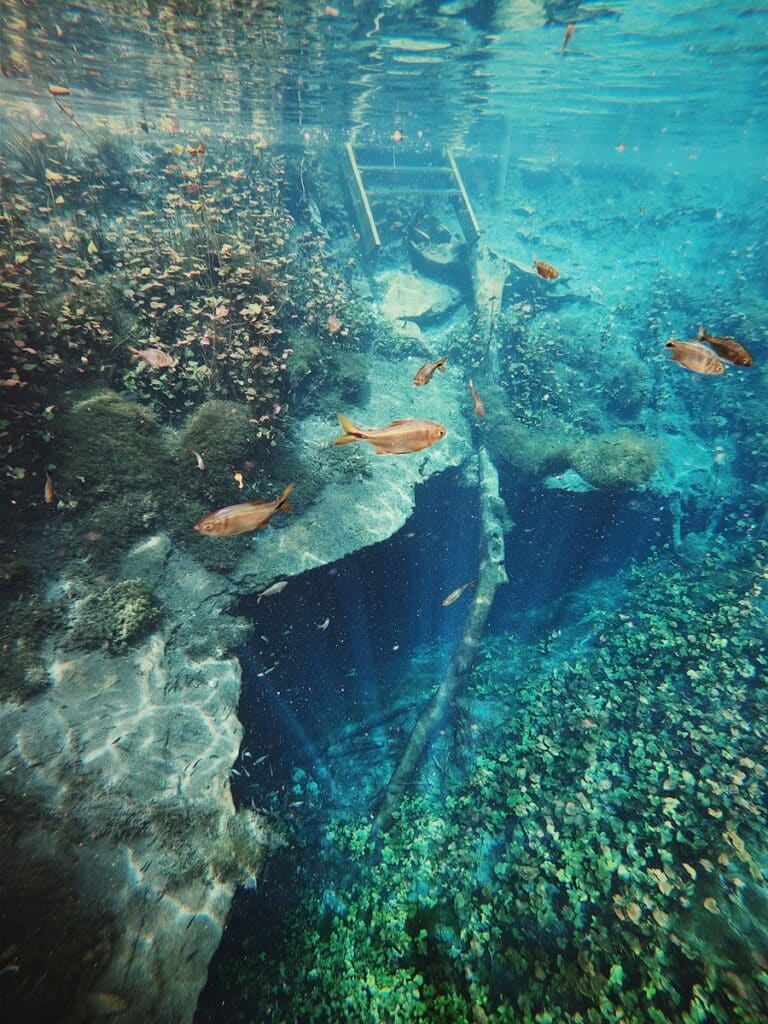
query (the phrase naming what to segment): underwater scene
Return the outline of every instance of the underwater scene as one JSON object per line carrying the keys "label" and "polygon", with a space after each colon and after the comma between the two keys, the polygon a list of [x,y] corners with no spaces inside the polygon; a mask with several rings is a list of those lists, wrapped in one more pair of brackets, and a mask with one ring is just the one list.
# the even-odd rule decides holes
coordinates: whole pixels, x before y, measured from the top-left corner
{"label": "underwater scene", "polygon": [[154,0],[0,0],[0,1017],[9,1024],[757,1024],[768,1022],[768,7],[753,0]]}

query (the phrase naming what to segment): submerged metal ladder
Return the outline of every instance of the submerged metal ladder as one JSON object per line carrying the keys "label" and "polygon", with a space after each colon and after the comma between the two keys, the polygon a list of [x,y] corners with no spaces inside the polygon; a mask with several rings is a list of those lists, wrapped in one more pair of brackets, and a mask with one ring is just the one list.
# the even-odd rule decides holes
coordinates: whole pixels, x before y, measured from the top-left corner
{"label": "submerged metal ladder", "polygon": [[[468,244],[472,247],[480,237],[481,232],[452,151],[446,149],[444,154],[448,165],[443,166],[403,164],[359,164],[351,142],[345,142],[342,164],[363,245],[367,252],[372,253],[381,247],[381,241],[370,203],[370,197],[393,195],[406,189],[409,194],[450,197],[452,201],[461,230]],[[421,176],[431,176],[435,181],[434,186],[409,186],[408,181]],[[366,186],[365,178],[384,178]]]}

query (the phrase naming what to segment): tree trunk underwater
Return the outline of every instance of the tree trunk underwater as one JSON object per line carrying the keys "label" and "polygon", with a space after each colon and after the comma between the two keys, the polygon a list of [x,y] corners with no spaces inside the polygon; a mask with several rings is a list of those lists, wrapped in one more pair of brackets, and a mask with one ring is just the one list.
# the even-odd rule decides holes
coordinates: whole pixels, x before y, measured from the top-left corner
{"label": "tree trunk underwater", "polygon": [[394,814],[431,738],[446,714],[449,706],[465,686],[481,640],[497,588],[506,582],[504,532],[505,507],[499,493],[498,473],[485,448],[481,448],[479,454],[479,496],[482,529],[477,587],[461,638],[441,682],[418,719],[410,735],[404,751],[387,787],[381,807],[372,826],[370,838],[374,840],[391,825]]}

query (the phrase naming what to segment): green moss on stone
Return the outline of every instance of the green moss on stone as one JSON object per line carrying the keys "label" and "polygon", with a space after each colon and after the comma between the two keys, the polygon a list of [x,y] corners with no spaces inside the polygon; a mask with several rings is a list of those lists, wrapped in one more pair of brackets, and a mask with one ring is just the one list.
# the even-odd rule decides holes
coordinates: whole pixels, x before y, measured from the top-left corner
{"label": "green moss on stone", "polygon": [[289,366],[289,379],[294,407],[302,414],[335,414],[346,405],[364,403],[368,391],[368,362],[361,353],[344,348],[339,340],[331,337],[318,338],[305,332],[297,332],[292,338],[293,353]]}
{"label": "green moss on stone", "polygon": [[83,600],[78,607],[70,638],[71,646],[89,649],[105,647],[113,651],[142,638],[160,620],[160,610],[151,588],[142,580],[136,579],[123,581],[98,594],[91,595]]}
{"label": "green moss on stone", "polygon": [[659,440],[650,439],[628,431],[621,431],[614,434],[584,439],[572,445],[569,452],[569,460],[574,470],[585,480],[598,489],[613,491],[622,491],[636,488],[648,483],[660,465],[663,450]]}

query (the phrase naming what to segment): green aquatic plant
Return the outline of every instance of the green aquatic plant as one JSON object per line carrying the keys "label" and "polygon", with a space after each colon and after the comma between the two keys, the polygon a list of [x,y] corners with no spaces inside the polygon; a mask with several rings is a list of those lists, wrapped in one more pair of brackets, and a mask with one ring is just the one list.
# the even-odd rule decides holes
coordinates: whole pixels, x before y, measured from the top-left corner
{"label": "green aquatic plant", "polygon": [[148,631],[159,623],[161,616],[161,608],[152,590],[146,582],[139,578],[120,582],[99,593],[91,594],[80,601],[76,609],[69,638],[70,646],[88,649],[103,648],[116,652],[142,639]]}
{"label": "green aquatic plant", "polygon": [[541,476],[567,468],[569,441],[564,426],[553,420],[537,426],[526,424],[512,413],[506,393],[500,387],[490,386],[483,389],[483,397],[487,412],[482,429],[489,448],[496,457],[527,476]]}
{"label": "green aquatic plant", "polygon": [[623,1019],[686,1024],[693,1020],[760,1022],[768,1011],[764,917],[768,896],[761,850],[768,804],[768,777],[761,754],[768,739],[768,676],[761,631],[768,567],[768,544],[740,563],[721,554],[686,570],[661,559],[637,570],[632,596],[622,609],[606,613],[592,649],[575,655],[557,649],[557,636],[531,654],[505,636],[485,640],[467,710],[492,702],[494,729],[474,734],[468,775],[454,777],[443,793],[413,792],[402,801],[394,827],[381,838],[379,859],[370,857],[368,820],[331,822],[323,838],[324,857],[344,862],[350,881],[341,898],[328,899],[322,874],[288,923],[281,959],[257,958],[233,980],[247,1000],[272,1008],[273,1020],[471,1021],[594,1022]]}
{"label": "green aquatic plant", "polygon": [[315,336],[306,331],[294,333],[291,338],[293,353],[290,363],[288,377],[291,389],[291,401],[299,414],[332,416],[351,404],[364,404],[368,389],[368,365],[365,356],[342,345],[339,339],[332,336]]}
{"label": "green aquatic plant", "polygon": [[[178,436],[176,445],[177,457],[195,471],[187,475],[196,485],[195,492],[203,491],[212,502],[234,494],[238,487],[233,478],[233,471],[243,471],[245,462],[258,456],[262,461],[270,451],[269,441],[259,435],[246,404],[213,399],[201,404],[185,422]],[[194,453],[200,454],[204,461],[204,470],[198,471]]]}
{"label": "green aquatic plant", "polygon": [[178,465],[170,432],[162,427],[153,412],[125,396],[109,391],[101,391],[76,401],[56,418],[49,459],[50,472],[55,482],[57,506],[53,524],[60,530],[60,540],[110,556],[116,550],[124,549],[139,532],[144,532],[167,516],[178,493]]}

